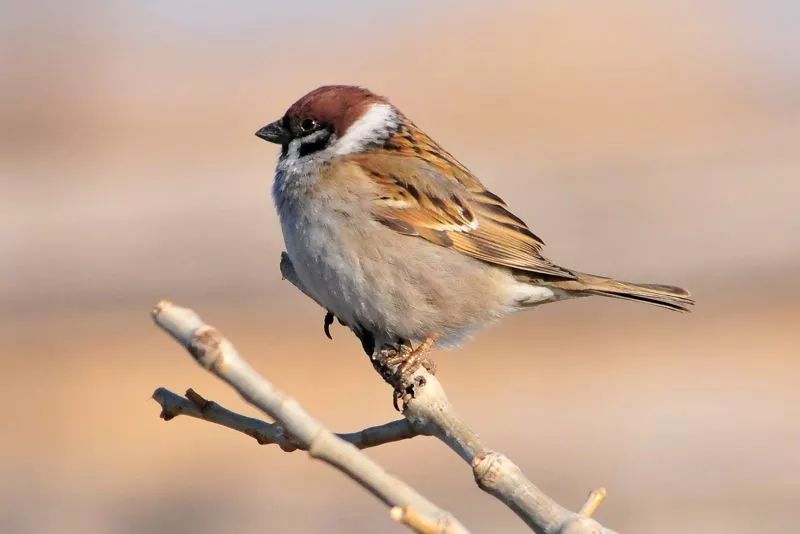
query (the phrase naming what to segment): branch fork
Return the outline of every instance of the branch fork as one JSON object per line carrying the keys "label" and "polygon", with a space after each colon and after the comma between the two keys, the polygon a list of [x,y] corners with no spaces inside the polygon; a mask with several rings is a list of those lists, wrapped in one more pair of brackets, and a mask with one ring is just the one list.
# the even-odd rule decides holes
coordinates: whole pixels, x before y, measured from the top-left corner
{"label": "branch fork", "polygon": [[504,455],[488,448],[481,439],[455,412],[439,380],[422,365],[409,377],[414,392],[403,399],[403,419],[351,433],[333,434],[305,411],[298,402],[277,389],[244,361],[231,343],[218,330],[206,324],[191,310],[162,300],[151,313],[156,323],[184,347],[200,365],[230,385],[247,401],[273,419],[274,423],[241,415],[205,398],[190,388],[183,397],[163,388],[156,389],[152,396],[162,407],[161,417],[167,421],[179,415],[197,418],[233,429],[254,438],[260,444],[276,444],[286,452],[301,450],[331,465],[361,485],[387,505],[392,519],[420,533],[467,533],[467,529],[451,514],[431,502],[405,483],[389,474],[360,450],[421,435],[434,436],[448,446],[470,466],[478,486],[508,506],[535,532],[551,534],[614,534],[590,517],[606,497],[605,488],[593,491],[578,513],[563,508],[527,479],[518,466]]}

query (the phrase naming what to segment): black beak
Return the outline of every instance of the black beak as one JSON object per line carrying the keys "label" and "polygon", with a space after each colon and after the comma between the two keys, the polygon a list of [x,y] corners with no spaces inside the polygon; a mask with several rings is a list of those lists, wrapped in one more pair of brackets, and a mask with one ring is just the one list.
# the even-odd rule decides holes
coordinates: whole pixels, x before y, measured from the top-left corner
{"label": "black beak", "polygon": [[267,141],[278,144],[288,144],[291,139],[291,132],[283,125],[282,120],[278,120],[271,123],[258,130],[255,134],[258,137]]}

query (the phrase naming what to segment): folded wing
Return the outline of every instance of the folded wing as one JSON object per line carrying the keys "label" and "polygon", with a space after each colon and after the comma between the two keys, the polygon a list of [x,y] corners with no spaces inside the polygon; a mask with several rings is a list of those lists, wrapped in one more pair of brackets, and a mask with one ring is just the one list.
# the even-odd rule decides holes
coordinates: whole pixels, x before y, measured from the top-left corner
{"label": "folded wing", "polygon": [[372,207],[374,217],[388,227],[402,234],[420,237],[438,245],[451,248],[469,256],[489,263],[539,274],[574,280],[573,273],[550,262],[540,254],[543,243],[522,220],[512,214],[502,199],[487,190],[459,164],[437,165],[437,161],[400,154],[374,153],[354,155],[348,159],[375,185],[375,196]]}

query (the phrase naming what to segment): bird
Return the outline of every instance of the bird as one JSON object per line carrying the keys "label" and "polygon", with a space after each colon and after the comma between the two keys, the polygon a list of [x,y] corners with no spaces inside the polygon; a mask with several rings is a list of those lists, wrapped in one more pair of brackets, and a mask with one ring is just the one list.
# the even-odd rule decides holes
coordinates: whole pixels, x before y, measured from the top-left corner
{"label": "bird", "polygon": [[458,347],[475,332],[511,314],[547,303],[587,296],[604,296],[656,305],[671,310],[686,312],[695,303],[687,290],[671,285],[627,282],[559,266],[542,255],[544,243],[501,197],[488,190],[471,171],[418,127],[387,99],[359,86],[329,85],[312,90],[291,105],[282,117],[255,132],[259,138],[281,146],[272,191],[286,248],[280,270],[326,311],[325,333],[335,317],[355,333],[368,356],[381,347],[391,352],[401,384],[422,365],[429,366],[428,352],[434,347]]}

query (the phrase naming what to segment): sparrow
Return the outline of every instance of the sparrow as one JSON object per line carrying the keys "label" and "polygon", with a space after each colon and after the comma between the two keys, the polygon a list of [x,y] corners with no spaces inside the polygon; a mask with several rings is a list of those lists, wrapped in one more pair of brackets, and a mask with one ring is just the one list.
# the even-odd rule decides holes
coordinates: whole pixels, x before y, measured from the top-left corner
{"label": "sparrow", "polygon": [[598,295],[652,304],[675,311],[687,311],[694,302],[686,290],[670,285],[633,283],[585,273],[557,265],[542,255],[543,243],[499,196],[486,189],[476,176],[383,97],[361,87],[336,85],[317,88],[292,104],[281,118],[256,131],[258,137],[281,146],[272,191],[286,248],[281,267],[284,275],[326,310],[325,333],[335,317],[354,331],[369,356],[378,347],[402,347],[403,374],[414,373],[432,346],[457,346],[475,331],[516,312],[548,303],[579,297]]}

